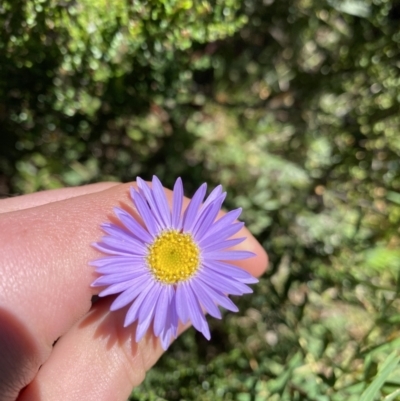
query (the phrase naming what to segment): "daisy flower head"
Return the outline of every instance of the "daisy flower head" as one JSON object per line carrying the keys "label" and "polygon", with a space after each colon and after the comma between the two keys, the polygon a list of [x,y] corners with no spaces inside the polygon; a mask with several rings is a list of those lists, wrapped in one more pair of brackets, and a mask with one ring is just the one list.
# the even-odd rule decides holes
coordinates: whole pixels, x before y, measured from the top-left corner
{"label": "daisy flower head", "polygon": [[143,180],[137,177],[137,189],[130,187],[130,197],[143,223],[142,225],[127,211],[120,208],[113,209],[121,224],[105,223],[101,226],[106,235],[93,246],[108,256],[90,262],[100,276],[91,285],[95,287],[105,287],[98,296],[117,295],[110,307],[111,312],[129,305],[123,326],[128,326],[136,321],[136,341],[140,340],[151,326],[155,336],[159,337],[163,348],[167,349],[172,338],[177,337],[179,320],[184,324],[189,322],[209,340],[210,332],[204,315],[204,311],[216,318],[222,318],[218,305],[234,312],[239,311],[228,295],[240,295],[253,292],[248,285],[259,281],[244,270],[231,264],[230,261],[244,259],[254,256],[253,252],[230,249],[246,238],[230,238],[243,227],[244,223],[236,221],[241,212],[241,208],[228,212],[223,217],[217,218],[226,194],[222,192],[222,187],[218,186],[205,198],[207,184],[201,185],[183,213],[183,188],[181,178],[177,179],[173,188],[172,203],[170,207],[162,185],[158,178],[154,176],[150,186]]}

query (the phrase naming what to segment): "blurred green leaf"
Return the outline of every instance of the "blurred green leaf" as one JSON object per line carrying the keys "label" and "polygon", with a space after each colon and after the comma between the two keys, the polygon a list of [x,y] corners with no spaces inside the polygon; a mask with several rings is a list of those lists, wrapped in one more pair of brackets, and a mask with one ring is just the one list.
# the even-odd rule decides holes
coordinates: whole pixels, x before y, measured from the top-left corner
{"label": "blurred green leaf", "polygon": [[400,268],[400,250],[380,247],[375,247],[365,252],[365,266],[369,268],[375,269],[381,271],[385,270],[398,271]]}
{"label": "blurred green leaf", "polygon": [[384,401],[395,401],[400,398],[400,389],[399,389],[397,390],[396,390],[390,394],[386,396],[383,400]]}
{"label": "blurred green leaf", "polygon": [[352,15],[359,17],[367,18],[370,14],[371,10],[370,9],[370,5],[364,1],[356,0],[328,0],[328,3],[333,7],[339,11]]}
{"label": "blurred green leaf", "polygon": [[388,200],[393,202],[397,204],[400,204],[400,193],[399,193],[392,191],[388,191],[387,194],[387,198]]}
{"label": "blurred green leaf", "polygon": [[392,373],[399,363],[400,359],[398,352],[394,351],[387,358],[382,364],[379,369],[377,375],[370,385],[364,391],[361,396],[360,401],[374,401],[376,396],[383,385],[390,375]]}

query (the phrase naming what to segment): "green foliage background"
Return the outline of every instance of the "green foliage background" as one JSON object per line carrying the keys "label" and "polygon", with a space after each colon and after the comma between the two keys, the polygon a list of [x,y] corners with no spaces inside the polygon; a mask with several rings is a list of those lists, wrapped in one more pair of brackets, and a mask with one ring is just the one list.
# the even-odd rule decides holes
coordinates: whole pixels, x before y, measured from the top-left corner
{"label": "green foliage background", "polygon": [[106,180],[132,181],[138,175],[148,179],[154,173],[169,187],[181,175],[189,195],[204,180],[212,187],[222,182],[228,193],[227,208],[244,207],[243,218],[270,254],[271,265],[252,295],[239,300],[240,313],[225,315],[222,321],[210,320],[213,338],[209,343],[190,330],[176,342],[132,395],[131,400],[237,400],[241,401],[332,400],[399,400],[400,267],[400,133],[400,1],[383,0],[149,0],[145,1],[95,0],[3,0],[0,4],[0,193],[12,195]]}

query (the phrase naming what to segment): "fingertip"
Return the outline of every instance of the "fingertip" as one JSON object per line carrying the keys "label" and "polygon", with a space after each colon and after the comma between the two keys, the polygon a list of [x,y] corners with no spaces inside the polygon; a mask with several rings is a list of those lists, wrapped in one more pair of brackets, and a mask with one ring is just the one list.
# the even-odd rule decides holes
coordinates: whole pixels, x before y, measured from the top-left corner
{"label": "fingertip", "polygon": [[256,277],[260,277],[263,273],[264,274],[268,267],[269,259],[267,253],[257,239],[252,235],[248,229],[244,227],[237,235],[240,236],[245,236],[247,239],[235,247],[235,249],[249,251],[253,253],[254,257],[249,258],[245,260],[239,261],[238,260],[236,264],[248,271],[251,274]]}
{"label": "fingertip", "polygon": [[265,273],[265,272],[268,268],[269,260],[267,252],[265,250],[257,240],[255,244],[255,249],[252,251],[256,254],[255,259],[254,273],[252,274],[257,277],[258,277]]}

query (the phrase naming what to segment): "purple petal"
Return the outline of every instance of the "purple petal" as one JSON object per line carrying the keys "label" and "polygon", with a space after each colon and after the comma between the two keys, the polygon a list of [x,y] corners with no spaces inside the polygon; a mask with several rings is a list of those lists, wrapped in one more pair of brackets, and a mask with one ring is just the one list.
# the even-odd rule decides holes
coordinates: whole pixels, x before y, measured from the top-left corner
{"label": "purple petal", "polygon": [[215,187],[206,199],[203,204],[201,208],[201,210],[204,209],[220,196],[222,192],[222,185],[217,185],[219,186]]}
{"label": "purple petal", "polygon": [[174,294],[173,292],[173,297],[170,304],[170,314],[169,319],[171,330],[171,335],[175,338],[177,337],[179,325],[179,320],[176,309],[174,306],[175,304]]}
{"label": "purple petal", "polygon": [[150,275],[144,275],[139,277],[133,282],[131,286],[119,295],[117,297],[110,306],[110,310],[113,311],[117,310],[133,302],[138,295],[150,284],[154,281]]}
{"label": "purple petal", "polygon": [[131,237],[130,241],[124,241],[119,238],[112,236],[105,236],[101,238],[101,243],[113,247],[114,249],[118,249],[122,251],[128,250],[133,252],[134,254],[143,255],[146,253],[147,249],[145,245],[141,242]]}
{"label": "purple petal", "polygon": [[152,185],[153,183],[153,196],[164,224],[164,228],[171,228],[171,214],[167,199],[165,193],[164,189],[159,179],[155,176],[153,176]]}
{"label": "purple petal", "polygon": [[169,285],[164,286],[160,295],[155,313],[154,320],[153,329],[155,336],[159,336],[162,331],[165,327],[167,311],[171,306],[170,304],[173,294],[173,288]]}
{"label": "purple petal", "polygon": [[139,253],[140,251],[139,249],[136,253],[134,250],[121,249],[114,247],[116,246],[112,246],[99,242],[101,243],[92,243],[91,245],[95,248],[107,254],[113,255],[128,256],[141,256],[144,254]]}
{"label": "purple petal", "polygon": [[211,230],[211,233],[218,230],[222,227],[228,226],[236,221],[240,215],[242,211],[242,208],[238,208],[228,212],[219,219],[216,221]]}
{"label": "purple petal", "polygon": [[124,210],[119,208],[115,207],[114,212],[127,229],[141,240],[146,243],[150,243],[153,241],[153,237],[140,225],[134,217]]}
{"label": "purple petal", "polygon": [[123,266],[124,265],[118,266],[112,266],[114,265],[104,266],[96,269],[96,272],[101,275],[106,275],[119,274],[127,272],[149,272],[149,270],[147,266],[143,263],[139,264],[133,265],[132,264]]}
{"label": "purple petal", "polygon": [[[226,309],[233,312],[238,312],[238,309],[236,305],[225,295],[218,290],[216,290],[213,288],[209,286],[204,282],[201,283],[203,289],[207,292],[214,301],[216,304],[220,305]],[[201,278],[200,281],[202,281]]]}
{"label": "purple petal", "polygon": [[144,335],[148,329],[153,318],[158,302],[159,297],[163,286],[158,283],[154,283],[153,287],[145,297],[143,302],[138,313],[138,323],[136,331],[136,335],[135,339],[138,343]]}
{"label": "purple petal", "polygon": [[127,314],[126,315],[124,323],[124,327],[126,327],[133,323],[138,317],[138,313],[143,302],[145,298],[150,292],[154,286],[154,280],[148,280],[133,303],[128,310]]}
{"label": "purple petal", "polygon": [[181,229],[181,215],[182,211],[183,195],[183,187],[181,178],[179,177],[176,181],[174,185],[173,194],[172,220],[171,225],[172,223],[172,228],[177,229]]}
{"label": "purple petal", "polygon": [[237,238],[223,241],[214,243],[215,244],[209,244],[208,246],[204,247],[204,251],[210,252],[219,250],[223,249],[227,249],[239,244],[244,241],[247,237],[243,237],[241,238]]}
{"label": "purple petal", "polygon": [[245,270],[241,268],[222,262],[212,260],[208,261],[207,260],[202,263],[206,268],[214,271],[219,274],[226,276],[230,278],[234,278],[244,283],[251,284],[256,283],[259,281]]}
{"label": "purple petal", "polygon": [[240,260],[250,258],[256,256],[253,252],[247,251],[232,250],[230,251],[215,251],[209,252],[206,250],[202,252],[205,259],[224,260],[234,261],[235,260]]}
{"label": "purple petal", "polygon": [[[141,194],[145,199],[148,203],[153,214],[156,225],[158,230],[161,230],[165,228],[165,225],[154,198],[152,191],[145,181],[138,177],[136,179]],[[131,186],[130,191],[132,200],[134,200],[134,195],[135,189]]]}
{"label": "purple petal", "polygon": [[170,344],[172,333],[173,328],[171,328],[164,330],[160,335],[160,340],[162,347],[164,350],[165,351],[167,350]]}
{"label": "purple petal", "polygon": [[250,275],[250,277],[248,278],[237,278],[237,280],[243,283],[248,284],[255,284],[259,282],[260,281],[256,278]]}
{"label": "purple petal", "polygon": [[194,279],[190,283],[194,293],[196,294],[198,301],[205,309],[210,315],[216,318],[221,319],[221,313],[211,297],[210,296],[203,288],[201,284],[201,283]]}
{"label": "purple petal", "polygon": [[[161,332],[160,337],[161,343],[164,350],[166,350],[171,342],[171,338],[176,338],[178,329],[178,323],[179,323],[177,314],[175,308],[171,306],[167,311],[167,316],[165,329]],[[171,304],[172,306],[175,302],[176,301],[172,298]]]}
{"label": "purple petal", "polygon": [[140,215],[144,222],[150,234],[155,237],[159,232],[156,221],[154,215],[145,200],[140,193],[136,191],[132,191],[131,193],[133,197],[134,202],[138,210]]}
{"label": "purple petal", "polygon": [[208,324],[203,314],[202,325],[202,329],[201,331],[204,336],[207,340],[210,340],[211,336],[211,335]]}
{"label": "purple petal", "polygon": [[[226,197],[226,192],[223,193],[216,197],[212,196],[212,201],[208,201],[210,197],[206,199],[206,200],[201,206],[198,215],[197,220],[202,220],[206,212],[211,205],[215,203],[220,203],[220,208],[222,205],[222,204]],[[209,195],[213,195],[213,193]]]}
{"label": "purple petal", "polygon": [[210,334],[208,325],[206,321],[202,310],[193,291],[189,285],[186,288],[188,296],[187,300],[189,311],[189,316],[192,323],[195,328],[199,331],[209,340],[210,338]]}
{"label": "purple petal", "polygon": [[194,195],[189,204],[185,212],[183,220],[183,230],[187,232],[191,231],[196,221],[199,208],[204,198],[207,187],[206,182],[199,187],[199,188]]}
{"label": "purple petal", "polygon": [[[136,286],[138,281],[141,281],[140,278],[136,278],[129,280],[111,285],[109,286],[104,290],[99,293],[99,296],[102,297],[113,294],[117,294],[122,292],[132,287]],[[142,276],[144,281],[144,277],[146,277],[147,276]]]}
{"label": "purple petal", "polygon": [[189,295],[188,294],[186,288],[187,284],[184,282],[177,285],[176,292],[175,300],[176,310],[179,318],[182,322],[182,323],[186,324],[189,319],[189,312],[187,299]]}
{"label": "purple petal", "polygon": [[[129,261],[121,260],[123,261],[118,261],[114,263],[110,263],[96,268],[97,273],[105,275],[110,274],[121,273],[129,271],[138,271],[149,270],[145,264],[144,257],[141,256],[136,260],[131,257]],[[123,257],[119,257],[122,259]]]}
{"label": "purple petal", "polygon": [[235,234],[243,228],[244,224],[243,222],[238,222],[225,227],[223,227],[217,231],[213,232],[210,236],[210,229],[207,233],[203,238],[199,240],[199,244],[201,247],[205,247],[209,245],[210,244],[221,241],[222,239],[226,239],[231,237],[231,236]]}
{"label": "purple petal", "polygon": [[117,238],[122,241],[120,242],[125,242],[135,244],[139,241],[142,245],[144,241],[134,234],[133,234],[129,231],[116,225],[112,223],[104,223],[100,225],[102,226],[101,227],[106,233],[115,238]]}
{"label": "purple petal", "polygon": [[95,280],[91,285],[91,287],[103,286],[108,285],[116,284],[127,281],[132,280],[146,273],[147,272],[143,270],[141,271],[132,271],[120,272],[113,274],[108,274],[100,277]]}
{"label": "purple petal", "polygon": [[132,255],[128,256],[109,256],[94,260],[89,262],[89,265],[92,266],[98,267],[98,268],[110,266],[127,266],[130,264],[135,265],[139,262],[144,260],[144,256],[135,255]]}
{"label": "purple petal", "polygon": [[210,205],[204,211],[198,219],[193,229],[193,233],[195,240],[200,240],[204,235],[210,227],[215,220],[221,208],[222,203],[224,199],[220,198]]}
{"label": "purple petal", "polygon": [[240,215],[242,211],[242,208],[238,208],[227,213],[216,221],[212,226],[209,231],[208,235],[210,235],[217,231],[230,225],[235,222]]}
{"label": "purple petal", "polygon": [[168,348],[170,344],[171,337],[171,333],[172,329],[170,328],[168,329],[166,329],[162,332],[161,333],[159,337],[160,339],[161,345],[164,351],[166,351]]}
{"label": "purple petal", "polygon": [[214,271],[209,270],[205,268],[200,271],[197,277],[204,281],[209,286],[224,293],[228,293],[234,295],[241,295],[247,293],[253,293],[252,289],[245,284],[232,278],[227,277],[219,274]]}

